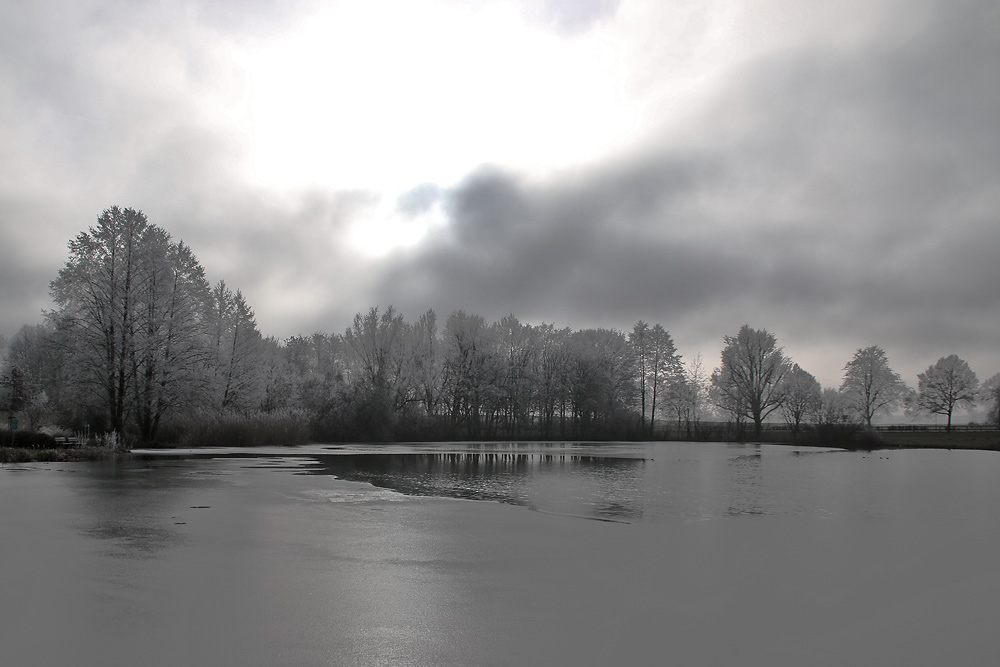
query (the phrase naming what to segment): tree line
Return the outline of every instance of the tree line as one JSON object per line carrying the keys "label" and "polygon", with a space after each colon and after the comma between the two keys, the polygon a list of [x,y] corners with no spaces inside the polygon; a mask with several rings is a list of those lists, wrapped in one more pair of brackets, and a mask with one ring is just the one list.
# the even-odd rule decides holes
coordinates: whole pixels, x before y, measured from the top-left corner
{"label": "tree line", "polygon": [[287,442],[307,440],[569,439],[701,437],[712,422],[722,422],[736,437],[752,431],[758,439],[764,422],[782,418],[796,437],[805,429],[848,424],[871,426],[874,416],[900,408],[948,415],[980,398],[989,401],[994,421],[1000,401],[1000,373],[980,387],[974,372],[956,355],[945,356],[918,377],[917,391],[907,388],[878,345],[858,350],[846,366],[842,386],[827,389],[785,354],[772,333],[745,325],[733,336],[724,336],[719,365],[710,374],[699,357],[684,362],[665,326],[638,321],[630,331],[597,328],[576,330],[523,323],[512,314],[493,322],[459,309],[441,324],[431,309],[410,322],[392,307],[359,313],[342,333],[317,333],[278,341],[259,332],[254,312],[241,292],[220,281],[212,286],[192,249],[149,221],[141,211],[114,206],[102,212],[95,225],[69,241],[69,258],[49,287],[55,306],[41,324],[27,325],[4,347],[3,400],[12,415],[20,415],[32,425],[58,424],[75,431],[112,432],[143,441],[214,443],[220,436],[217,426],[270,428],[267,437]]}

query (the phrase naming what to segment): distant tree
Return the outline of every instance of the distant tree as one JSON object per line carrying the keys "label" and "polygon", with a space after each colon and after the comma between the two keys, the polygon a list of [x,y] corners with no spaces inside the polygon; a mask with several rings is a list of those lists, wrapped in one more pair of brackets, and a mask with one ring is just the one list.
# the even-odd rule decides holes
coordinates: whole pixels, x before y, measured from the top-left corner
{"label": "distant tree", "polygon": [[845,375],[841,387],[841,391],[848,403],[868,428],[872,428],[872,418],[881,411],[888,412],[900,405],[907,392],[906,386],[898,374],[891,369],[885,351],[877,345],[857,350],[853,357],[844,367]]}
{"label": "distant tree", "polygon": [[988,407],[988,420],[992,423],[996,424],[1000,431],[1000,373],[997,373],[985,381],[982,385],[980,391],[981,400],[987,403]]}
{"label": "distant tree", "polygon": [[399,411],[410,401],[417,398],[411,382],[411,356],[407,348],[409,328],[403,317],[392,305],[380,314],[378,307],[373,307],[366,314],[356,313],[352,326],[345,331],[344,338],[348,352],[347,367],[357,406],[358,424],[369,437],[384,439],[390,437]]}
{"label": "distant tree", "polygon": [[827,425],[850,424],[857,414],[847,397],[841,392],[833,388],[824,388],[821,392],[821,402],[817,417],[818,423]]}
{"label": "distant tree", "polygon": [[638,395],[635,381],[634,358],[625,335],[619,331],[604,329],[584,329],[570,334],[568,341],[568,390],[572,416],[573,436],[578,437],[597,437],[622,426],[631,419]]}
{"label": "distant tree", "polygon": [[670,397],[679,417],[689,416],[690,398],[681,357],[677,352],[672,338],[662,325],[656,324],[648,332],[647,372],[649,377],[647,384],[650,390],[650,406],[649,435],[653,434],[657,407],[665,395]]}
{"label": "distant tree", "polygon": [[42,404],[48,402],[47,392],[58,391],[60,365],[60,354],[52,345],[53,329],[45,325],[24,325],[15,336],[9,340],[0,375],[6,395],[0,404],[14,411],[24,410],[41,399]]}
{"label": "distant tree", "polygon": [[535,368],[533,374],[536,379],[535,403],[539,418],[542,437],[549,438],[555,435],[557,423],[560,437],[566,438],[567,413],[569,402],[569,338],[571,333],[568,328],[556,329],[552,324],[543,324],[535,327],[537,353],[534,360]]}
{"label": "distant tree", "polygon": [[929,413],[946,415],[947,419],[946,431],[950,433],[953,412],[962,405],[972,405],[976,398],[979,385],[978,379],[967,363],[954,354],[941,358],[924,372],[918,375],[917,407]]}
{"label": "distant tree", "polygon": [[413,386],[418,402],[422,404],[424,413],[428,418],[438,415],[441,393],[442,361],[440,357],[440,340],[438,334],[436,313],[431,309],[419,317],[410,330],[410,353],[412,357],[412,372]]}
{"label": "distant tree", "polygon": [[213,380],[214,407],[221,412],[229,411],[247,414],[262,407],[266,380],[265,371],[262,365],[263,339],[258,329],[254,312],[240,290],[233,291],[220,280],[212,290],[210,299],[211,309],[210,321],[214,351]]}
{"label": "distant tree", "polygon": [[494,332],[493,338],[503,372],[501,380],[502,395],[500,408],[502,427],[510,437],[520,437],[530,420],[529,414],[536,390],[535,365],[534,360],[537,354],[537,337],[532,327],[522,324],[512,313],[493,325]]}
{"label": "distant tree", "polygon": [[802,422],[819,414],[822,408],[821,386],[814,376],[803,370],[798,364],[794,364],[784,379],[784,401],[782,405],[782,413],[792,433],[793,439],[797,438]]}
{"label": "distant tree", "polygon": [[499,360],[493,353],[494,347],[493,336],[495,332],[481,316],[469,314],[459,310],[452,313],[446,322],[443,339],[443,393],[448,405],[449,417],[453,430],[463,426],[467,437],[476,438],[488,433],[491,415],[495,408],[501,392],[499,379],[504,374]]}
{"label": "distant tree", "polygon": [[736,336],[724,336],[725,347],[721,355],[721,366],[713,373],[711,381],[719,407],[733,415],[738,423],[744,418],[754,421],[754,438],[760,438],[763,421],[784,403],[784,378],[791,364],[777,345],[775,336],[764,329],[756,330],[744,324]]}
{"label": "distant tree", "polygon": [[687,431],[687,437],[693,437],[692,428],[696,431],[707,407],[709,407],[709,386],[710,376],[707,375],[702,358],[699,352],[684,367],[683,375],[675,385],[675,391],[680,394],[681,402],[679,407],[678,418],[685,423]]}
{"label": "distant tree", "polygon": [[[636,381],[640,401],[639,420],[640,433],[645,433],[647,393],[646,383],[649,372],[647,358],[649,351],[649,336],[650,328],[647,322],[639,320],[628,335],[628,341],[633,357],[633,362],[636,373]],[[650,422],[650,432],[653,426],[651,417]]]}

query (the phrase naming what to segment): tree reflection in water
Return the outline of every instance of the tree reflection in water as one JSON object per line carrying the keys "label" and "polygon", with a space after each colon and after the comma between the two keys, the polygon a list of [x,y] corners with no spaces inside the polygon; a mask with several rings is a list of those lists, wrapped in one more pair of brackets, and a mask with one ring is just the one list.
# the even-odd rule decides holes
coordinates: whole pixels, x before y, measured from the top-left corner
{"label": "tree reflection in water", "polygon": [[363,482],[409,495],[496,501],[546,511],[612,520],[632,520],[641,518],[643,512],[635,493],[640,473],[646,462],[642,459],[558,454],[465,452],[451,453],[339,454],[314,456],[318,465],[308,471],[314,474],[331,475],[345,480]]}

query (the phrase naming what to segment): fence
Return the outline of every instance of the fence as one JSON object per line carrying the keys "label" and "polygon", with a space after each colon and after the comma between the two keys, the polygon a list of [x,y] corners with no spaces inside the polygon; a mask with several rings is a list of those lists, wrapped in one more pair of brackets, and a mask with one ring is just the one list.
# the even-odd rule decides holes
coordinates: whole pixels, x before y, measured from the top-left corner
{"label": "fence", "polygon": [[[878,431],[911,432],[944,432],[948,429],[946,424],[891,424],[887,425],[875,425],[874,428]],[[997,425],[987,424],[973,424],[952,424],[951,429],[952,432],[960,431],[969,432],[991,432],[999,430]]]}

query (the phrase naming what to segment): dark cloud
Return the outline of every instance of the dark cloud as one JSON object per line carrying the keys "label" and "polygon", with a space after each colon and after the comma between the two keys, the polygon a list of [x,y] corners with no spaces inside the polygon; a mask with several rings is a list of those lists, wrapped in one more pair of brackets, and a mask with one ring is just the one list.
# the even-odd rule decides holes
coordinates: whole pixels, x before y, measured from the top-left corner
{"label": "dark cloud", "polygon": [[1000,117],[996,63],[1000,62],[1000,32],[982,28],[999,24],[994,4],[928,5],[897,34],[889,33],[846,52],[824,47],[770,56],[745,65],[701,120],[704,137],[684,154],[653,146],[630,157],[538,184],[498,170],[478,172],[450,193],[450,226],[387,269],[374,296],[418,313],[421,307],[465,308],[493,318],[512,311],[525,319],[580,326],[613,324],[625,328],[638,319],[661,322],[692,347],[709,350],[745,321],[774,330],[829,383],[857,347],[881,343],[914,373],[920,357],[959,346],[979,364],[1000,363],[992,350],[980,346],[995,325],[1000,267],[988,255],[1000,242],[996,217],[1000,200],[1000,139],[991,120]]}

